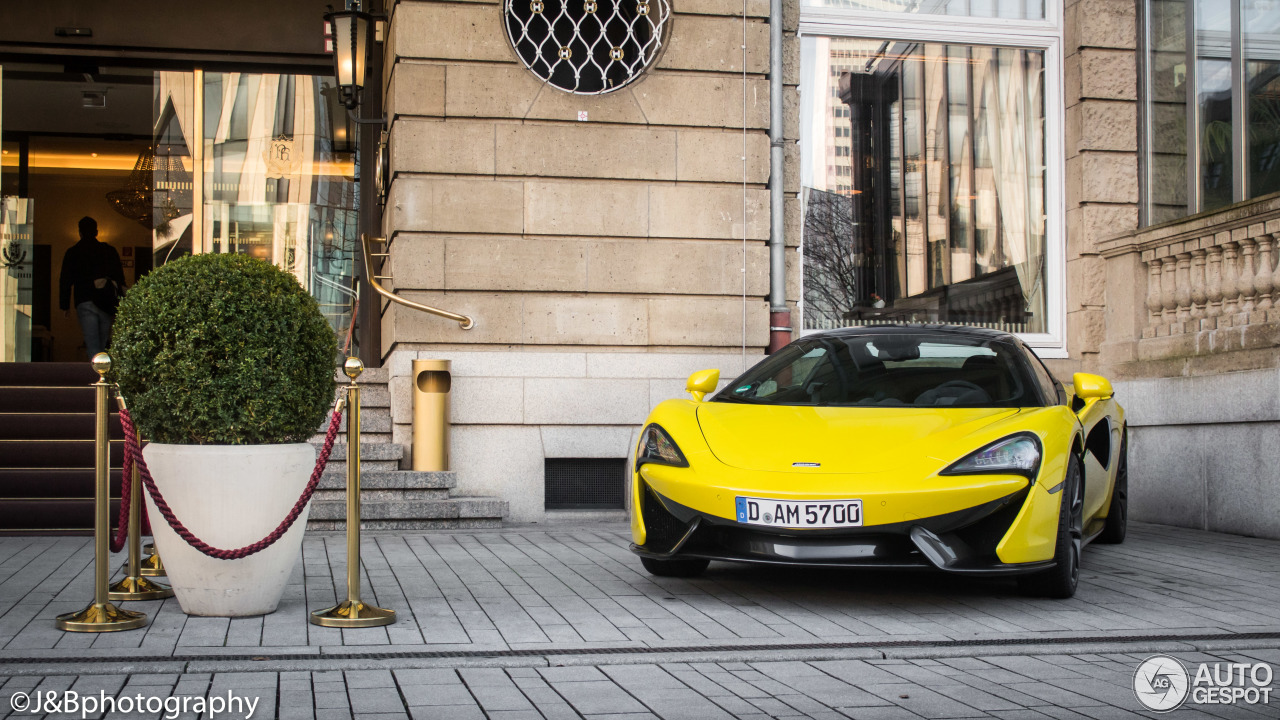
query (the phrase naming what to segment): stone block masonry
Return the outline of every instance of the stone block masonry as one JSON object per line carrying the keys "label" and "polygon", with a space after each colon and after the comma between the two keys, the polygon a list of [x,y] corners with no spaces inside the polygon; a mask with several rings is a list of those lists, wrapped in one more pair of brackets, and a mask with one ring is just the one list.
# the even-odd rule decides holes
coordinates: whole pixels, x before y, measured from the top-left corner
{"label": "stone block masonry", "polygon": [[[790,147],[784,178],[769,178],[768,2],[736,2],[697,0],[674,3],[661,53],[644,77],[619,90],[596,96],[574,95],[544,83],[522,65],[507,40],[501,3],[408,1],[392,5],[384,76],[392,179],[384,217],[392,287],[408,298],[476,317],[473,331],[397,306],[385,307],[382,319],[383,356],[391,376],[393,440],[408,445],[412,433],[408,369],[413,358],[452,359],[453,464],[460,494],[498,496],[510,502],[510,521],[542,520],[544,459],[629,457],[641,424],[653,404],[683,394],[684,380],[691,372],[717,366],[726,381],[759,359],[769,340],[769,183],[780,181],[787,192],[787,245],[799,244],[798,154]],[[787,2],[785,93],[787,138],[798,136],[796,2]],[[799,255],[787,252],[788,297],[798,298]]]}
{"label": "stone block masonry", "polygon": [[546,458],[630,458],[643,422],[652,407],[669,398],[688,397],[684,389],[687,376],[700,369],[719,368],[723,384],[763,357],[758,350],[745,356],[739,353],[548,351],[443,349],[416,349],[411,345],[398,348],[388,360],[394,440],[409,445],[412,435],[412,400],[410,370],[414,358],[449,359],[452,363],[451,402],[452,406],[451,465],[456,474],[459,495],[500,497],[509,503],[511,522],[538,522],[544,520],[544,465]]}

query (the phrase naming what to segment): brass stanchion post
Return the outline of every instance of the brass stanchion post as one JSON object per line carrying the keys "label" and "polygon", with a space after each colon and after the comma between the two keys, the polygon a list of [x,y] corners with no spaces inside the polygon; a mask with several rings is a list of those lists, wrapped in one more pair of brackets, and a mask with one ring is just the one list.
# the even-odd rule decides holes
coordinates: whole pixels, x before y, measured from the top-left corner
{"label": "brass stanchion post", "polygon": [[120,609],[110,602],[108,594],[109,499],[109,458],[108,411],[110,385],[104,377],[111,370],[111,358],[105,353],[98,353],[92,360],[93,369],[101,376],[94,386],[96,391],[95,490],[95,592],[93,602],[81,611],[59,615],[55,624],[60,630],[76,632],[106,632],[134,629],[146,625],[146,613]]}
{"label": "brass stanchion post", "polygon": [[155,548],[154,543],[150,543],[142,547],[142,552],[147,556],[141,560],[140,574],[146,577],[167,576],[162,560]]}
{"label": "brass stanchion post", "polygon": [[[128,523],[128,538],[127,542],[128,558],[125,577],[109,588],[108,596],[110,600],[121,601],[162,599],[175,596],[173,590],[168,586],[148,579],[142,575],[141,518],[141,505],[143,501],[140,473],[136,462],[131,472],[130,505]],[[117,396],[117,401],[122,411],[126,409],[125,398]]]}
{"label": "brass stanchion post", "polygon": [[368,605],[361,600],[360,566],[360,475],[360,392],[356,379],[364,370],[363,364],[357,357],[348,357],[342,368],[351,381],[347,386],[347,514],[346,521],[347,543],[347,573],[348,599],[333,607],[310,613],[310,622],[321,626],[353,628],[389,625],[395,622],[395,611]]}

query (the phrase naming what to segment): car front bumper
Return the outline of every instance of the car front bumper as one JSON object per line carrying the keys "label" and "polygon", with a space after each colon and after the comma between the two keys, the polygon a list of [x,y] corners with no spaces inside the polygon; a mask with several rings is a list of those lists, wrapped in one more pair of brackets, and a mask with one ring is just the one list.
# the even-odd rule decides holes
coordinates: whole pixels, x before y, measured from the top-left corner
{"label": "car front bumper", "polygon": [[656,559],[697,558],[748,563],[877,569],[936,569],[951,573],[993,576],[1033,572],[1053,567],[1053,559],[1011,563],[1001,561],[997,549],[1025,509],[1034,485],[963,510],[901,522],[836,529],[775,529],[742,523],[690,508],[664,496],[637,478],[639,483],[640,517],[646,531],[644,544],[631,544],[631,550],[639,555]]}

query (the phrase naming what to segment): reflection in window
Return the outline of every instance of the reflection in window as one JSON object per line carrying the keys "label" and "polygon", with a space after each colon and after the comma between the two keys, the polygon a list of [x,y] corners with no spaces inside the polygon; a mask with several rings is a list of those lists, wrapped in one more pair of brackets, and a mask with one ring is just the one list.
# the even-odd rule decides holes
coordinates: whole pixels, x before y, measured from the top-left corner
{"label": "reflection in window", "polygon": [[192,253],[193,197],[192,174],[194,170],[193,156],[188,138],[194,126],[194,72],[155,72],[153,81],[155,130],[154,146],[155,158],[152,201],[154,218],[153,249],[157,266]]}
{"label": "reflection in window", "polygon": [[203,196],[201,239],[192,239],[192,178],[160,178],[158,161],[156,189],[173,188],[164,200],[158,191],[155,203],[172,202],[171,220],[156,228],[156,247],[161,261],[193,252],[241,253],[269,261],[294,274],[313,294],[337,331],[346,330],[352,303],[351,283],[355,273],[358,203],[353,144],[354,134],[331,78],[306,75],[206,72],[198,89],[194,73],[160,72],[156,74],[157,154],[173,157],[165,166],[195,170],[192,149],[197,90],[203,112],[202,160],[198,179]]}
{"label": "reflection in window", "polygon": [[1233,200],[1233,156],[1230,41],[1231,15],[1229,3],[1201,2],[1196,5],[1196,33],[1195,102],[1199,119],[1198,134],[1201,142],[1200,155],[1200,210],[1213,210],[1230,204]]}
{"label": "reflection in window", "polygon": [[1015,19],[1045,19],[1044,0],[804,0],[804,6],[908,14],[962,16],[986,18]]}
{"label": "reflection in window", "polygon": [[807,145],[802,163],[804,191],[804,326],[809,329],[908,321],[971,324],[1031,333],[1045,332],[1045,218],[1044,57],[1042,51],[924,43],[900,43],[840,38],[806,38],[803,50],[806,83],[817,84],[803,94],[817,100],[803,110]]}
{"label": "reflection in window", "polygon": [[[1240,201],[1280,191],[1280,0],[1147,0],[1143,5],[1148,38],[1142,87],[1146,126],[1143,131],[1146,172],[1143,185],[1144,221],[1147,225],[1175,220],[1193,213],[1218,209]],[[1232,47],[1243,48],[1242,63],[1237,67],[1232,60]],[[1237,105],[1232,98],[1244,98],[1245,102]]]}
{"label": "reflection in window", "polygon": [[1280,0],[1250,0],[1242,5],[1243,15],[1247,99],[1249,196],[1255,197],[1280,191]]}
{"label": "reflection in window", "polygon": [[1188,80],[1185,3],[1156,1],[1149,7],[1148,20],[1150,27],[1147,73],[1148,166],[1145,185],[1149,198],[1149,222],[1153,224],[1173,220],[1188,214],[1187,84]]}

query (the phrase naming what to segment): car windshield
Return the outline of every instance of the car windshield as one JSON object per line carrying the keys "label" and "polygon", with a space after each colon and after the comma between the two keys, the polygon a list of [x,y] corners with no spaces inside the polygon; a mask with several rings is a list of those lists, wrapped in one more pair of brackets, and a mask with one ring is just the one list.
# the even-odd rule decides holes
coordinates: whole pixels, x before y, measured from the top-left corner
{"label": "car windshield", "polygon": [[894,333],[805,338],[786,347],[733,382],[714,397],[713,401],[779,405],[922,407],[1021,407],[1042,405],[1013,344],[994,339],[959,335]]}

